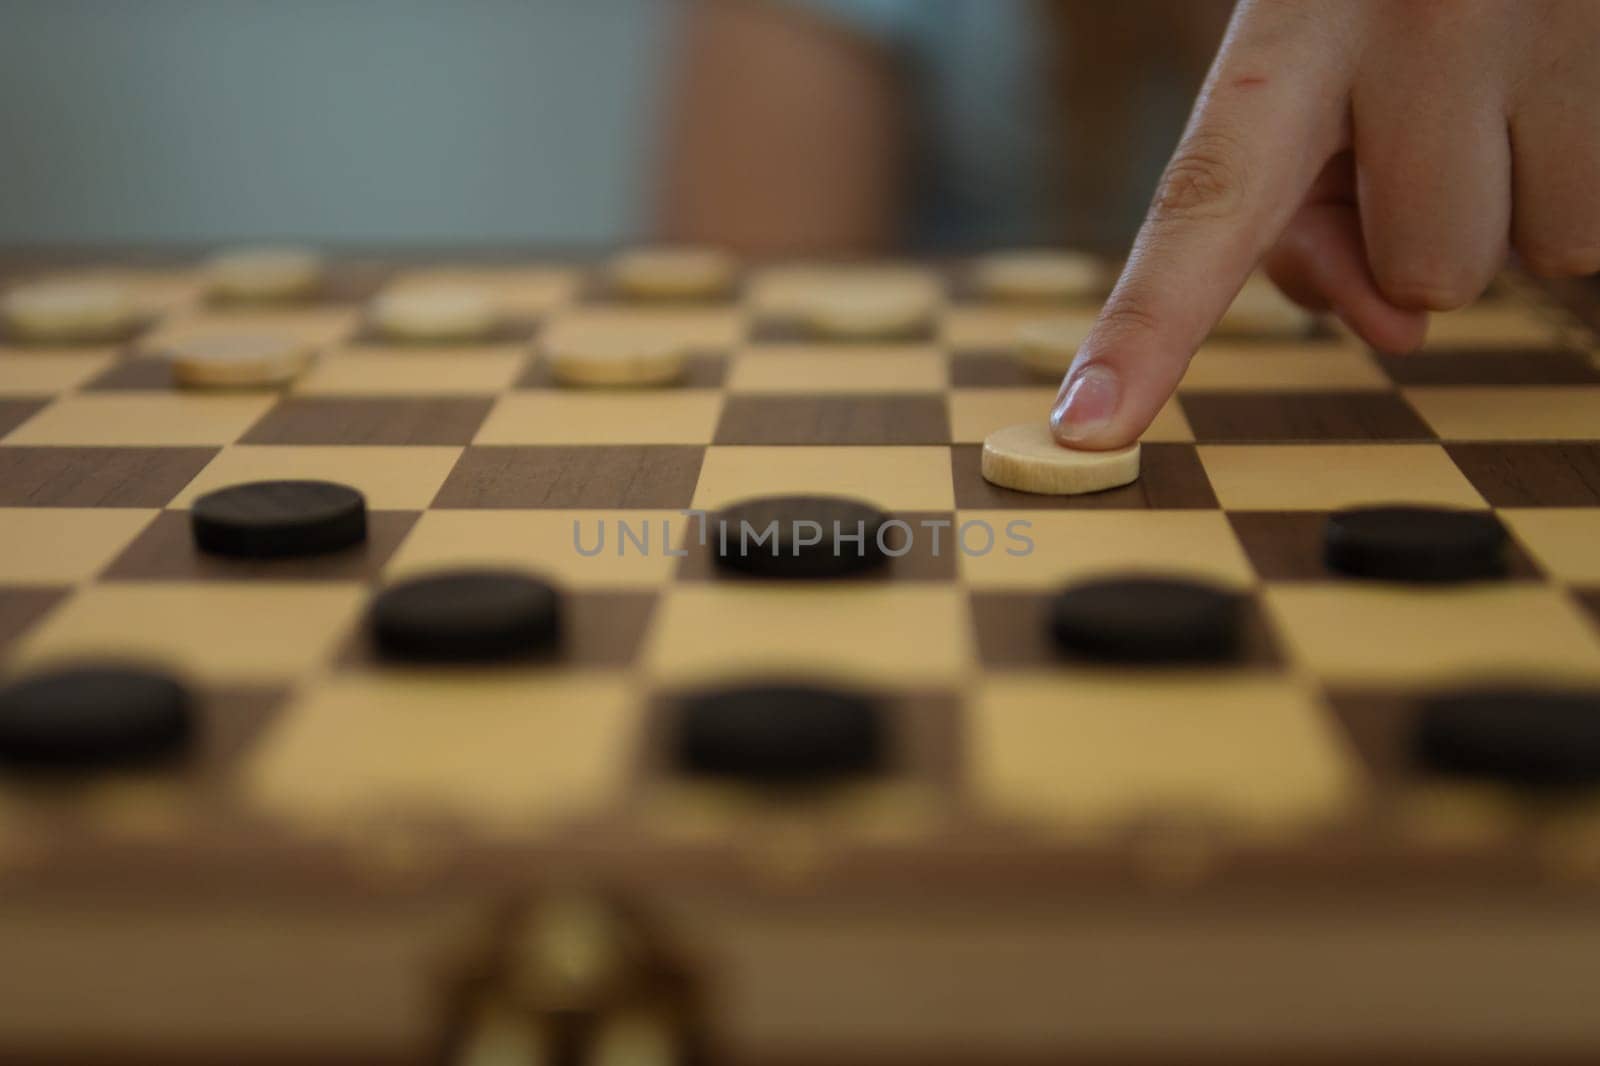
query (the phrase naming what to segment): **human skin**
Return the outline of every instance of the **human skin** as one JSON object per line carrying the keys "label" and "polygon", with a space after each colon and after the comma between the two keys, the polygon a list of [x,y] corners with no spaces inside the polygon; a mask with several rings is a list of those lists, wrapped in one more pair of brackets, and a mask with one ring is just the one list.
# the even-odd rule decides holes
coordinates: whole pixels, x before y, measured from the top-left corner
{"label": "human skin", "polygon": [[1050,418],[1058,442],[1081,448],[1114,449],[1137,439],[1174,391],[1191,357],[1258,262],[1294,300],[1335,313],[1369,344],[1386,351],[1412,350],[1425,338],[1427,313],[1462,307],[1483,292],[1511,250],[1540,277],[1581,276],[1600,270],[1600,111],[1600,4],[1590,0],[1242,0],[1117,284],[1063,382]]}

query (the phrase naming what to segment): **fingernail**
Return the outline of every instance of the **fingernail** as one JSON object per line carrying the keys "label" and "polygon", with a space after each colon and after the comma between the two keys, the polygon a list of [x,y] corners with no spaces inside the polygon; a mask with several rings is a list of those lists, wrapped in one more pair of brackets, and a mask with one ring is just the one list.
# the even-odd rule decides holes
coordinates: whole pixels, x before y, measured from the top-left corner
{"label": "fingernail", "polygon": [[1087,439],[1108,425],[1114,416],[1119,398],[1119,383],[1115,373],[1105,366],[1088,366],[1076,374],[1062,398],[1052,411],[1051,418],[1058,439],[1069,442]]}

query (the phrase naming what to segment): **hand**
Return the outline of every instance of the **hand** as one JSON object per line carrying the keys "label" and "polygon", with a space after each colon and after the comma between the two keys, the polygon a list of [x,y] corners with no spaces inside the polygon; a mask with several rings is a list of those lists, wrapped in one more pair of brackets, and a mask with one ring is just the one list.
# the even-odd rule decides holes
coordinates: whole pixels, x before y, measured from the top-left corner
{"label": "hand", "polygon": [[1336,314],[1375,349],[1404,352],[1422,344],[1427,312],[1462,307],[1484,291],[1513,245],[1529,269],[1544,276],[1576,276],[1600,271],[1600,4],[1596,0],[1242,0],[1186,130],[1161,182],[1126,269],[1065,379],[1051,416],[1057,440],[1080,448],[1115,448],[1135,440],[1171,395],[1192,356],[1259,261],[1291,299]]}

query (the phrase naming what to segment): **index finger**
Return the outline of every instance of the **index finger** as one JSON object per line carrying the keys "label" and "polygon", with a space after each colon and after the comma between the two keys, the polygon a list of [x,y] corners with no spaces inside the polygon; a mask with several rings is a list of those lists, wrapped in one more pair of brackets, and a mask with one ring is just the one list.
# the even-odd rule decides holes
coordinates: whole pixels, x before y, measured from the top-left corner
{"label": "index finger", "polygon": [[1057,440],[1079,448],[1118,448],[1136,439],[1171,395],[1194,352],[1223,315],[1247,277],[1287,224],[1320,170],[1345,139],[1345,86],[1335,48],[1307,26],[1316,20],[1303,5],[1243,4],[1207,79],[1182,140],[1165,171],[1123,273],[1066,376],[1050,418]]}

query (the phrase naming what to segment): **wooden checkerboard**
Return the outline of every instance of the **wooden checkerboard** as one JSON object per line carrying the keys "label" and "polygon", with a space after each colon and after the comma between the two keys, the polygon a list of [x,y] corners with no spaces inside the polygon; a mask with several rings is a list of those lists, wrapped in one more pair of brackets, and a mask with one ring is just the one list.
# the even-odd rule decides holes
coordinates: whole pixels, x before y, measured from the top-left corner
{"label": "wooden checkerboard", "polygon": [[[958,1046],[991,1063],[1050,1055],[1274,1054],[1296,1048],[1497,1054],[1600,1049],[1600,1021],[1584,999],[1600,972],[1600,807],[1426,779],[1404,757],[1416,693],[1462,679],[1506,676],[1600,681],[1600,371],[1577,318],[1521,285],[1436,321],[1427,352],[1380,357],[1337,332],[1210,342],[1146,437],[1140,481],[1089,497],[1028,497],[982,481],[978,449],[989,430],[1043,416],[1056,390],[1010,356],[1021,321],[1093,310],[984,303],[953,266],[905,266],[945,292],[934,329],[897,343],[826,344],[797,335],[783,313],[796,271],[753,268],[727,302],[668,306],[613,301],[586,268],[561,264],[459,267],[515,309],[515,327],[483,346],[396,347],[363,330],[362,302],[409,266],[347,266],[318,304],[248,311],[207,305],[187,267],[117,267],[153,309],[150,325],[125,346],[0,349],[0,655],[9,673],[68,657],[111,655],[171,664],[203,693],[203,738],[193,762],[170,772],[66,785],[0,778],[0,945],[0,1054],[154,1051],[425,1062],[437,1049],[449,966],[509,909],[572,885],[643,911],[705,988],[704,1046],[716,1061],[911,1061]],[[665,756],[671,694],[689,685],[749,674],[839,679],[883,692],[891,709],[892,773],[836,793],[775,797],[683,781]],[[923,539],[882,578],[801,586],[717,577],[685,511],[786,491],[863,496],[915,524],[1028,523],[1034,552],[965,554]],[[410,670],[377,664],[359,632],[374,587],[431,567],[506,563],[548,574],[567,591],[568,645],[559,664],[487,670]],[[1050,593],[1068,578],[1149,567],[1201,575],[1249,592],[1252,637],[1242,665],[1207,671],[1103,670],[1057,661],[1041,624]],[[1514,536],[1512,576],[1491,584],[1421,589],[1336,579],[1321,563],[1320,529],[1329,510],[1371,501],[1495,509]],[[200,492],[247,479],[335,479],[362,489],[373,511],[364,549],[321,559],[252,564],[196,555],[185,510]],[[172,332],[242,322],[303,335],[327,347],[319,364],[284,392],[180,393],[155,352]],[[574,391],[549,382],[530,339],[586,322],[680,338],[695,350],[686,381],[665,391]],[[620,522],[653,537],[650,552],[612,550]],[[574,549],[574,526],[589,544],[604,525],[613,542],[592,558]],[[1439,1010],[1414,1009],[1425,981]]]}

